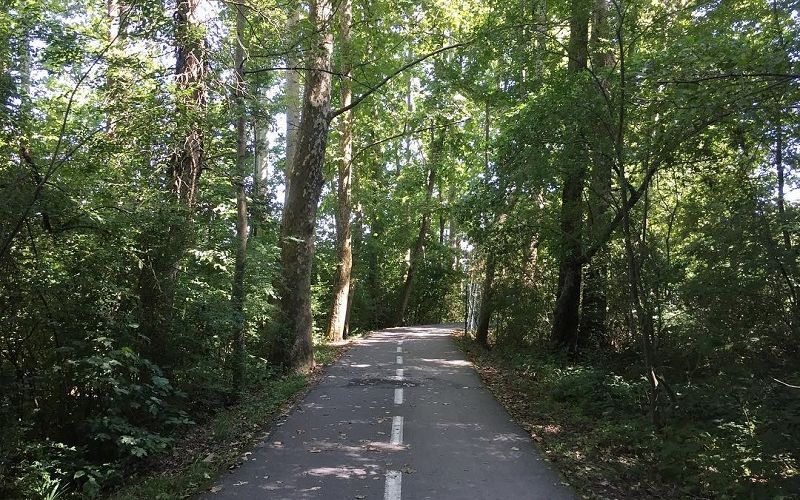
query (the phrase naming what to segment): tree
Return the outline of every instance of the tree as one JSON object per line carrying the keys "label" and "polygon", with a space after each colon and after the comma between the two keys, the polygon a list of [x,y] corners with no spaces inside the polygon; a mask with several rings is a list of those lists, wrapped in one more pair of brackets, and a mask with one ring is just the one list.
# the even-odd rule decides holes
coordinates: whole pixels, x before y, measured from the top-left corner
{"label": "tree", "polygon": [[[585,129],[582,123],[576,123],[576,130],[570,139],[572,143],[567,145],[570,156],[563,172],[560,224],[561,233],[558,290],[551,332],[552,341],[571,350],[575,349],[577,341],[582,273],[583,264],[581,258],[583,254],[583,209],[582,200],[587,162],[585,147]],[[570,29],[568,55],[568,70],[579,82],[587,67],[588,51],[588,28],[590,13],[589,1],[584,0],[570,0]],[[580,103],[575,103],[576,110]]]}
{"label": "tree", "polygon": [[286,204],[284,208],[281,232],[281,260],[280,297],[281,319],[292,344],[287,357],[290,365],[297,371],[306,372],[314,368],[312,340],[312,320],[310,306],[311,268],[314,252],[314,234],[317,208],[324,180],[323,167],[330,123],[331,75],[331,62],[333,47],[333,36],[330,29],[333,11],[330,0],[311,0],[309,18],[315,30],[308,57],[302,112],[295,151],[290,169]]}
{"label": "tree", "polygon": [[[288,205],[291,177],[291,169],[294,164],[294,159],[297,146],[302,105],[301,98],[301,71],[293,69],[298,65],[299,59],[296,54],[297,48],[293,46],[287,51],[286,64],[289,69],[286,74],[285,89],[286,111],[285,166],[286,170],[285,181],[285,191],[284,206]],[[302,12],[302,6],[299,2],[295,7],[289,7],[289,12],[287,17],[286,30],[290,38],[298,35],[298,26],[301,20]],[[296,44],[296,40],[291,40]]]}
{"label": "tree", "polygon": [[207,107],[206,76],[208,69],[205,40],[196,18],[201,0],[180,0],[177,5],[175,13],[175,32],[176,54],[175,75],[177,83],[176,110],[176,120],[180,134],[177,147],[170,160],[166,178],[169,195],[169,206],[173,213],[163,214],[169,221],[164,235],[158,228],[155,233],[145,234],[143,265],[139,280],[140,321],[142,332],[150,341],[150,355],[155,359],[163,358],[164,351],[164,336],[169,329],[172,310],[177,266],[192,236],[192,216],[197,202],[198,184],[204,162],[204,135],[201,123]]}
{"label": "tree", "polygon": [[[591,134],[591,162],[590,183],[588,197],[588,234],[590,243],[597,241],[610,221],[611,186],[613,158],[614,130],[612,110],[608,105],[609,88],[608,73],[614,66],[613,54],[606,45],[610,37],[609,6],[607,0],[596,0],[593,8],[590,44],[591,58],[597,96],[592,100],[600,124]],[[606,319],[609,254],[605,245],[588,263],[584,275],[584,285],[582,291],[579,344],[585,345],[592,341],[596,343],[606,342]]]}
{"label": "tree", "polygon": [[235,267],[231,292],[231,300],[233,311],[233,376],[232,387],[236,393],[241,392],[244,382],[246,355],[245,337],[246,331],[246,320],[244,308],[246,298],[245,277],[247,258],[247,247],[249,233],[247,199],[245,180],[247,173],[247,144],[245,106],[244,99],[245,91],[244,68],[245,63],[244,44],[245,7],[241,4],[235,4],[236,20],[234,65],[235,81],[234,91],[236,147],[236,156],[235,169],[231,179],[236,197],[236,238]]}
{"label": "tree", "polygon": [[[340,144],[340,156],[338,168],[336,224],[337,240],[337,270],[334,286],[328,332],[328,338],[333,341],[342,341],[346,327],[346,320],[349,303],[353,261],[351,220],[352,206],[353,148],[353,110],[351,109],[341,115],[339,124]],[[344,0],[340,7],[340,47],[342,66],[341,70],[342,78],[340,86],[342,108],[352,104],[352,91],[350,81],[352,77],[352,50],[350,36],[352,20],[352,0]]]}

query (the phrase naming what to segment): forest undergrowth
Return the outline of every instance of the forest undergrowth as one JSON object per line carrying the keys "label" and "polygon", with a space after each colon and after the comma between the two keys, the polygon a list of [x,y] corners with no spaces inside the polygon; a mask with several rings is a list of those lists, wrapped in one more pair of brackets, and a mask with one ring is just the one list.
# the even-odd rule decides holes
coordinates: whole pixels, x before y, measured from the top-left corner
{"label": "forest undergrowth", "polygon": [[548,346],[530,346],[487,350],[459,331],[454,337],[494,395],[525,430],[567,482],[586,498],[653,499],[697,498],[760,498],[783,499],[797,498],[800,490],[800,472],[789,451],[800,447],[798,433],[785,432],[790,424],[796,428],[800,407],[800,397],[788,388],[771,380],[757,380],[744,373],[738,376],[707,374],[673,385],[677,397],[662,428],[654,429],[647,413],[647,383],[625,356],[592,356],[570,361],[565,357],[554,357]]}

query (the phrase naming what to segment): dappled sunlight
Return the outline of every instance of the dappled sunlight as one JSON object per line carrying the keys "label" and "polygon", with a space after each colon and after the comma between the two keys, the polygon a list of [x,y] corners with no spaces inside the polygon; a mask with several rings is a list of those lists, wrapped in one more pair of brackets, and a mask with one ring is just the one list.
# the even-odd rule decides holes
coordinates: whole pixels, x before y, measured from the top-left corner
{"label": "dappled sunlight", "polygon": [[443,366],[454,367],[471,367],[472,365],[469,361],[463,360],[432,359],[423,358],[419,361]]}
{"label": "dappled sunlight", "polygon": [[452,428],[464,429],[468,429],[478,431],[482,431],[483,429],[481,425],[476,423],[445,422],[439,422],[435,424],[435,427],[441,430],[448,430]]}
{"label": "dappled sunlight", "polygon": [[371,470],[361,467],[342,466],[340,467],[322,467],[310,469],[307,474],[314,476],[332,476],[340,479],[361,478],[367,477],[369,475],[376,475],[380,473],[376,468]]}
{"label": "dappled sunlight", "polygon": [[500,442],[526,442],[528,441],[527,437],[517,434],[503,433],[505,434],[497,434],[490,438],[491,441]]}
{"label": "dappled sunlight", "polygon": [[562,427],[560,425],[550,424],[545,425],[532,425],[531,428],[541,434],[559,435],[562,431]]}

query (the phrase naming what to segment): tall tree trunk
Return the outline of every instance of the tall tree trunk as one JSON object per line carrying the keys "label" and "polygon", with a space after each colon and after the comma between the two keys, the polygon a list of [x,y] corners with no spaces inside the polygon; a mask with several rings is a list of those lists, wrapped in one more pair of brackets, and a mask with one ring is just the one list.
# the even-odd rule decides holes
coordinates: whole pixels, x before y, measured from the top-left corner
{"label": "tall tree trunk", "polygon": [[[593,70],[597,76],[599,86],[596,90],[596,107],[600,116],[605,116],[604,126],[596,127],[593,132],[593,145],[588,204],[589,208],[588,231],[590,241],[593,245],[602,237],[602,233],[610,221],[610,207],[613,148],[612,116],[603,99],[603,94],[608,91],[607,79],[605,73],[613,64],[612,55],[603,49],[602,43],[610,36],[608,18],[609,0],[595,0],[590,44]],[[606,293],[608,277],[609,257],[607,246],[603,246],[588,263],[585,273],[581,308],[580,337],[579,341],[582,345],[591,342],[603,344],[606,338],[606,318],[607,300]]]}
{"label": "tall tree trunk", "polygon": [[547,46],[548,28],[548,21],[547,4],[546,0],[535,0],[534,10],[536,27],[535,32],[535,40],[537,52],[536,57],[535,75],[537,80],[536,85],[538,87],[542,85],[544,80],[545,58]]}
{"label": "tall tree trunk", "polygon": [[248,238],[249,232],[247,214],[247,200],[245,182],[247,175],[247,145],[244,94],[244,27],[245,19],[243,4],[236,4],[236,44],[234,57],[235,71],[235,87],[234,91],[236,114],[236,163],[232,183],[235,189],[237,205],[235,266],[232,286],[231,299],[233,314],[233,373],[232,388],[235,393],[239,393],[243,388],[246,368],[246,347],[245,342],[246,320],[244,309],[246,297],[245,276]]}
{"label": "tall tree trunk", "polygon": [[443,150],[446,129],[442,126],[436,127],[432,125],[430,129],[431,137],[431,147],[428,164],[427,186],[422,218],[418,235],[414,246],[411,250],[408,269],[401,296],[396,324],[401,325],[406,324],[406,315],[413,288],[413,281],[419,265],[419,261],[424,250],[425,242],[429,229],[431,217],[431,204],[435,183],[437,170]]}
{"label": "tall tree trunk", "polygon": [[[586,169],[586,159],[580,139],[585,125],[578,122],[573,142],[579,144],[567,145],[572,151],[563,174],[562,202],[560,218],[561,239],[558,294],[554,311],[551,338],[558,345],[574,350],[577,342],[582,271],[582,244],[583,222],[582,198]],[[587,69],[589,5],[587,0],[572,0],[568,54],[568,71],[577,74]]]}
{"label": "tall tree trunk", "polygon": [[477,327],[476,334],[476,340],[482,345],[487,348],[489,347],[488,338],[489,329],[491,318],[493,311],[493,286],[496,270],[496,259],[493,251],[490,251],[487,256],[483,290]]}
{"label": "tall tree trunk", "polygon": [[[254,237],[259,236],[268,219],[268,184],[270,176],[269,139],[268,137],[269,121],[263,108],[253,121],[254,156],[253,167],[253,187],[251,212],[252,216],[252,233]],[[260,96],[262,100],[267,101],[262,90]]]}
{"label": "tall tree trunk", "polygon": [[175,13],[176,27],[176,78],[178,86],[177,116],[188,117],[189,124],[179,142],[178,150],[173,154],[167,174],[168,192],[175,204],[168,207],[166,232],[156,228],[144,231],[142,245],[145,251],[138,289],[140,308],[140,332],[150,340],[147,355],[157,361],[165,359],[165,334],[169,330],[172,316],[174,285],[177,274],[177,266],[192,237],[192,214],[195,204],[199,179],[204,161],[202,121],[206,108],[205,81],[207,66],[204,38],[196,18],[196,12],[201,0],[180,0]]}
{"label": "tall tree trunk", "polygon": [[318,205],[324,181],[323,167],[328,136],[331,92],[331,61],[333,46],[333,38],[330,27],[333,10],[331,0],[312,0],[310,6],[310,19],[315,29],[308,60],[308,69],[306,73],[303,108],[297,140],[297,147],[290,170],[287,200],[283,215],[280,244],[281,248],[282,276],[279,284],[281,319],[293,342],[287,360],[292,368],[299,372],[309,372],[314,366],[312,339],[312,318],[310,306],[311,282],[311,269],[314,252],[314,232]]}
{"label": "tall tree trunk", "polygon": [[180,93],[184,96],[179,104],[184,112],[190,116],[190,126],[181,146],[175,157],[170,168],[173,192],[179,200],[192,210],[195,206],[199,180],[203,165],[203,134],[200,117],[205,113],[207,97],[205,86],[205,79],[208,68],[205,50],[205,41],[197,19],[197,9],[203,0],[180,0],[176,14],[176,33],[177,41],[176,76]]}
{"label": "tall tree trunk", "polygon": [[[301,74],[299,70],[288,70],[286,77],[285,88],[286,110],[285,168],[286,170],[284,208],[288,204],[290,184],[292,177],[291,169],[293,168],[297,146],[297,141],[301,118]],[[296,36],[298,25],[301,19],[302,5],[298,5],[291,10],[287,19],[287,31],[290,36]],[[287,54],[287,67],[292,68],[297,67],[300,61],[296,56],[295,48],[293,46]]]}
{"label": "tall tree trunk", "polygon": [[[352,256],[351,216],[352,210],[352,157],[353,110],[348,110],[341,116],[340,127],[340,158],[338,168],[337,201],[337,209],[335,214],[337,235],[337,251],[338,261],[328,331],[328,339],[337,342],[343,339],[347,314],[353,261]],[[339,7],[340,13],[340,51],[342,63],[341,98],[341,106],[346,107],[351,104],[352,96],[350,80],[352,69],[350,30],[352,22],[352,0],[343,0]]]}
{"label": "tall tree trunk", "polygon": [[[483,346],[488,348],[488,332],[494,305],[492,298],[493,292],[493,286],[496,269],[496,250],[490,246],[487,250],[485,273],[482,291],[482,296],[476,332],[476,340]],[[484,136],[484,168],[487,178],[491,178],[490,165],[490,105],[488,99],[485,105]],[[491,229],[498,229],[498,227],[505,218],[503,214],[497,214]]]}
{"label": "tall tree trunk", "polygon": [[775,129],[775,160],[778,184],[778,204],[779,220],[785,248],[790,255],[792,252],[792,243],[786,216],[785,201],[785,167],[783,159],[784,140],[782,123],[778,119]]}
{"label": "tall tree trunk", "polygon": [[[114,58],[115,52],[112,48],[119,44],[118,39],[120,31],[120,9],[119,0],[107,0],[107,10],[109,43],[113,47],[108,51],[109,59],[109,63],[106,76],[106,91],[108,95],[109,103],[109,107],[116,99],[116,90],[118,86],[114,64]],[[116,127],[115,128],[114,113],[108,112],[106,118],[107,123],[106,129],[108,136],[114,136]]]}

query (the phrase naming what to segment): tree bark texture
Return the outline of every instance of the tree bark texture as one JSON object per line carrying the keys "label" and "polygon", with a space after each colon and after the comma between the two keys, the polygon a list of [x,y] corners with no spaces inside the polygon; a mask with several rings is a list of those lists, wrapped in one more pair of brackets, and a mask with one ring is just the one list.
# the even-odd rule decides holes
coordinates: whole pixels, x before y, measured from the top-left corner
{"label": "tree bark texture", "polygon": [[299,372],[307,372],[314,368],[312,337],[312,319],[310,306],[311,284],[311,272],[314,250],[314,237],[317,209],[324,181],[323,170],[329,127],[331,88],[331,61],[333,46],[333,38],[330,28],[333,7],[330,0],[313,0],[310,6],[310,19],[316,30],[309,54],[301,119],[297,139],[297,147],[289,174],[289,188],[283,216],[280,245],[281,249],[282,275],[279,285],[280,289],[282,321],[293,339],[288,361],[292,368]]}
{"label": "tree bark texture", "polygon": [[199,180],[203,166],[203,135],[201,120],[206,109],[207,101],[205,82],[208,66],[202,29],[198,29],[197,10],[202,0],[183,0],[178,2],[176,14],[176,37],[177,45],[176,68],[176,77],[180,94],[179,106],[188,118],[189,124],[187,132],[173,159],[170,169],[173,191],[179,200],[191,209],[195,206]]}
{"label": "tree bark texture", "polygon": [[[291,178],[291,171],[293,167],[301,118],[301,75],[300,71],[290,70],[286,76],[285,88],[286,110],[285,168],[286,170],[284,208],[288,203]],[[298,25],[301,19],[302,7],[299,5],[293,8],[287,19],[287,33],[291,36],[296,36]],[[298,66],[299,61],[293,49],[287,55],[287,67],[292,68]]]}
{"label": "tree bark texture", "polygon": [[[352,145],[353,121],[353,110],[348,110],[341,116],[340,127],[340,158],[338,168],[336,224],[337,238],[337,255],[338,259],[328,331],[328,338],[332,341],[337,342],[343,339],[346,322],[350,292],[353,260],[352,251],[351,217],[352,209],[352,169],[353,149]],[[352,22],[352,0],[343,0],[339,7],[340,15],[340,41],[342,65],[341,72],[343,76],[341,83],[341,107],[349,106],[352,100],[350,77],[352,72],[350,34],[350,29]]]}

